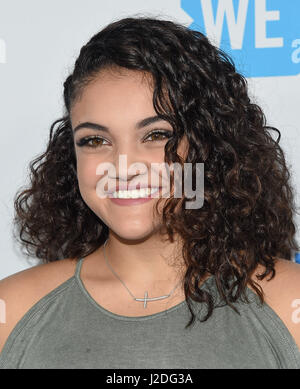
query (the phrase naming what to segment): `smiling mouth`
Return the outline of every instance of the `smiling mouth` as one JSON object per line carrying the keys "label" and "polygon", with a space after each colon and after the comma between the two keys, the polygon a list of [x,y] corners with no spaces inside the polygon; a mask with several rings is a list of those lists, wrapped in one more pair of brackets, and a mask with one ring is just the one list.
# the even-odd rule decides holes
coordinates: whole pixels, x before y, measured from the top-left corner
{"label": "smiling mouth", "polygon": [[108,195],[109,198],[126,199],[131,199],[148,198],[152,196],[153,194],[158,193],[161,188],[162,187],[156,187],[152,188],[148,187],[148,188],[137,189],[129,190],[118,190],[113,192],[109,194]]}

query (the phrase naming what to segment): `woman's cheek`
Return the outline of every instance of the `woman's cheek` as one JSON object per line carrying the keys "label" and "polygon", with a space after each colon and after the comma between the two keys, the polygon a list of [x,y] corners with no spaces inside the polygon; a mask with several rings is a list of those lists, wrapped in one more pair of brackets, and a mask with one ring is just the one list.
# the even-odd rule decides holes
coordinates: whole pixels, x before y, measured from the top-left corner
{"label": "woman's cheek", "polygon": [[77,162],[77,175],[79,183],[79,186],[87,188],[95,188],[98,180],[100,179],[100,176],[96,174],[99,162],[90,158],[79,158]]}

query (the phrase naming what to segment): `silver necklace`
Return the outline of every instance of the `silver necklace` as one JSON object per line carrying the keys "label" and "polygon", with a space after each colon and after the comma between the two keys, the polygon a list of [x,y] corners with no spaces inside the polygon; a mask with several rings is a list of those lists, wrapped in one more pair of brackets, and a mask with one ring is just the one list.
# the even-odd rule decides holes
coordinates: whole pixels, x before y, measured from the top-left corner
{"label": "silver necklace", "polygon": [[149,292],[145,291],[144,296],[144,298],[136,298],[131,292],[125,284],[118,276],[114,271],[108,262],[108,260],[105,254],[105,247],[107,243],[108,240],[106,240],[103,246],[103,251],[107,266],[109,267],[112,272],[119,280],[125,287],[128,291],[135,301],[144,302],[144,308],[148,307],[147,306],[147,302],[150,301],[154,301],[164,299],[169,297],[175,290],[181,282],[181,281],[178,282],[170,293],[166,295],[157,297],[150,298],[148,297],[148,293]]}

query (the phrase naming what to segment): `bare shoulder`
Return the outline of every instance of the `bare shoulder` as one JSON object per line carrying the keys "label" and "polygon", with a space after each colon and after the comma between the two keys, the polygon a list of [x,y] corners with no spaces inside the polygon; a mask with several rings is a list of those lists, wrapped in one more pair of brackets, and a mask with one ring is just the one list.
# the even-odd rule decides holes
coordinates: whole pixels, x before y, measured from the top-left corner
{"label": "bare shoulder", "polygon": [[263,280],[259,281],[255,276],[255,274],[262,274],[264,271],[264,267],[259,266],[252,279],[260,285],[264,293],[265,302],[272,308],[284,323],[294,339],[300,350],[300,264],[281,258],[276,258],[275,269],[276,273],[274,279],[268,280],[270,276],[265,277]]}
{"label": "bare shoulder", "polygon": [[5,314],[2,313],[0,323],[0,353],[9,335],[15,326],[28,310],[43,297],[68,279],[74,275],[77,259],[67,258],[58,261],[37,265],[11,275],[1,280],[0,281],[0,295],[1,309],[5,311]]}

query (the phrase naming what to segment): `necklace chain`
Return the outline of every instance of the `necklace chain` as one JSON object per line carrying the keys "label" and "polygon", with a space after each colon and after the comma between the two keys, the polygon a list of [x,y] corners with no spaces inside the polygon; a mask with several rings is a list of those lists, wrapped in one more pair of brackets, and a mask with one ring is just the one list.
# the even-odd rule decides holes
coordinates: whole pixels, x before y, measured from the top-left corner
{"label": "necklace chain", "polygon": [[112,272],[119,280],[124,286],[133,298],[135,301],[139,301],[144,302],[144,308],[148,307],[147,306],[147,302],[150,301],[154,301],[164,299],[170,297],[171,295],[179,285],[182,282],[180,281],[178,282],[170,293],[166,295],[157,297],[151,298],[148,297],[148,293],[149,292],[145,291],[144,298],[136,298],[128,288],[125,284],[119,277],[112,268],[109,263],[105,253],[105,247],[108,241],[108,239],[107,239],[104,244],[103,247],[103,252],[106,263],[109,268]]}

